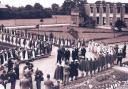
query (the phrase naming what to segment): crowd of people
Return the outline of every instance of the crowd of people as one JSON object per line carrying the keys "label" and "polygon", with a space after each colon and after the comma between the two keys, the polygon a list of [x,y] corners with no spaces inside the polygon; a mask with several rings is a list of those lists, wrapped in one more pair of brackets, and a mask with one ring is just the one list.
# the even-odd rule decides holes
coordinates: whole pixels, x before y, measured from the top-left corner
{"label": "crowd of people", "polygon": [[[6,89],[6,87],[7,83],[11,83],[11,88],[9,89],[15,89],[17,79],[18,80],[20,80],[20,88],[23,89],[34,89],[33,86],[33,79],[36,83],[36,87],[37,89],[41,89],[42,84],[41,86],[42,80],[44,83],[45,89],[60,89],[60,86],[61,82],[64,86],[68,84],[69,84],[70,81],[77,80],[79,76],[83,77],[87,76],[91,76],[91,77],[97,73],[102,72],[100,71],[106,70],[114,65],[114,64],[117,59],[117,65],[119,62],[121,67],[122,65],[122,59],[126,57],[126,44],[124,44],[124,47],[120,49],[118,45],[114,46],[111,46],[103,43],[99,43],[92,41],[88,41],[90,42],[86,43],[83,41],[77,41],[66,39],[58,39],[51,34],[49,36],[45,35],[36,35],[36,39],[31,35],[30,39],[27,38],[21,37],[26,35],[22,34],[16,34],[16,31],[12,31],[11,30],[11,35],[9,35],[10,32],[7,30],[1,30],[3,34],[0,34],[0,41],[9,44],[14,45],[19,48],[1,51],[0,56],[1,62],[0,60],[1,65],[0,70],[1,73],[0,78],[0,84],[2,84],[4,88],[5,89]],[[33,63],[29,62],[28,59],[32,59],[37,57],[38,60],[38,55],[44,55],[46,54],[51,55],[52,48],[52,44],[56,45],[54,46],[59,46],[57,52],[57,64],[54,74],[54,78],[57,82],[56,86],[53,81],[51,79],[50,74],[47,74],[47,79],[45,80],[43,74],[42,70],[41,70],[37,68],[35,72]],[[24,63],[26,63],[23,69],[22,76],[23,77],[20,77],[19,68],[20,64],[23,60],[27,61]],[[32,77],[34,74],[34,80],[33,77]],[[6,65],[2,65],[5,64],[6,62]]]}
{"label": "crowd of people", "polygon": [[[18,59],[14,60],[16,61],[11,61],[11,60],[7,63],[9,64],[7,68],[3,66],[1,66],[0,72],[1,70],[0,80],[0,84],[2,84],[4,88],[4,89],[8,89],[6,87],[9,82],[11,85],[10,89],[16,89],[16,84],[17,80],[20,80],[19,87],[20,85],[20,89],[34,89],[33,86],[33,79],[36,83],[36,87],[37,89],[41,89],[41,83],[43,80],[44,82],[45,88],[46,89],[59,89],[60,86],[58,81],[58,85],[55,85],[53,81],[50,80],[50,76],[51,75],[47,74],[47,80],[44,81],[44,79],[43,74],[43,72],[42,71],[38,69],[35,72],[33,69],[34,65],[30,62],[27,61],[26,64],[23,69],[22,76],[21,78],[20,75],[19,70],[20,60]],[[34,80],[32,76],[34,75]]]}
{"label": "crowd of people", "polygon": [[[81,77],[87,76],[91,76],[91,77],[97,73],[99,73],[101,71],[106,70],[110,68],[115,64],[122,66],[122,59],[126,57],[126,42],[122,48],[118,47],[118,45],[114,46],[108,45],[103,43],[99,43],[92,41],[90,41],[87,47],[83,46],[79,48],[78,47],[74,47],[70,49],[62,47],[58,48],[57,55],[57,62],[58,64],[55,71],[55,76],[53,77],[57,80],[62,81],[63,84],[65,85],[69,83],[69,80],[73,81],[75,78],[75,81],[78,77],[78,75],[81,75]],[[78,73],[82,72],[81,73],[81,74]]]}
{"label": "crowd of people", "polygon": [[[32,84],[33,86],[32,82],[33,64],[29,62],[28,61],[30,60],[42,58],[41,56],[49,55],[50,57],[52,49],[52,44],[48,41],[42,41],[41,39],[29,38],[25,37],[25,34],[16,34],[16,30],[6,29],[1,29],[0,40],[2,42],[1,45],[2,45],[2,43],[6,46],[6,45],[8,46],[11,48],[7,49],[5,49],[0,51],[0,82],[4,87],[4,89],[6,89],[6,87],[7,83],[11,83],[11,88],[9,89],[15,89],[16,84],[16,80],[21,80],[20,83],[21,89],[33,89]],[[43,81],[43,74],[40,70],[36,70],[35,75],[35,79],[37,87],[37,89],[40,89],[40,82]],[[23,72],[23,79],[20,79],[19,68],[20,63],[24,62],[22,61],[27,61],[25,66]],[[13,45],[15,46],[13,47],[10,47],[10,46]],[[48,77],[49,78],[50,78],[49,74]],[[36,37],[38,36],[37,34]],[[40,78],[41,76],[41,80]]]}

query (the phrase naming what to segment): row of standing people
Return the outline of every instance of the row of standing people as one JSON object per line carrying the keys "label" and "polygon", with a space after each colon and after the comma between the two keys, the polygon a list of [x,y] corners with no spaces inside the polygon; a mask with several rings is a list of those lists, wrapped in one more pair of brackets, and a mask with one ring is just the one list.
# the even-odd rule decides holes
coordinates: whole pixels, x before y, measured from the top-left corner
{"label": "row of standing people", "polygon": [[[77,41],[73,39],[64,39],[63,37],[59,38],[56,38],[53,34],[53,33],[48,34],[50,35],[43,34],[45,35],[40,34],[42,35],[38,34],[30,33],[23,33],[22,31],[20,32],[19,30],[11,29],[6,29],[2,30],[2,32],[7,34],[11,34],[11,35],[10,39],[8,36],[4,37],[2,37],[2,39],[5,38],[3,39],[8,38],[8,41],[9,39],[12,43],[14,41],[13,37],[16,36],[17,37],[29,39],[31,38],[32,39],[40,39],[42,41],[49,41],[53,43],[53,44],[57,46],[62,45],[66,46],[67,47],[72,47],[70,46],[77,44],[80,48],[81,45],[85,45],[86,42],[84,40],[80,41],[80,40]],[[24,42],[25,45],[26,41],[25,43],[26,39]]]}
{"label": "row of standing people", "polygon": [[18,58],[23,61],[27,60],[36,59],[36,57],[42,56],[45,55],[51,55],[52,48],[51,45],[46,45],[46,46],[42,48],[38,47],[34,49],[35,48],[31,49],[25,49],[17,47],[12,49],[5,50],[1,50],[0,55],[0,64],[3,65],[1,64],[6,64],[7,62],[11,57],[11,59],[15,58],[13,59]]}
{"label": "row of standing people", "polygon": [[64,62],[65,60],[65,62],[70,60],[70,56],[71,56],[73,61],[78,60],[79,60],[79,56],[83,56],[85,59],[86,49],[84,46],[79,50],[79,48],[78,47],[74,47],[72,51],[69,50],[71,49],[66,48],[63,46],[62,46],[58,48],[57,53],[57,63],[61,64],[63,60]]}
{"label": "row of standing people", "polygon": [[45,45],[49,45],[52,43],[47,41],[48,42],[44,41],[42,41],[37,39],[37,40],[30,39],[17,37],[18,36],[12,36],[9,34],[2,34],[0,35],[1,37],[1,41],[4,42],[14,45],[19,46],[30,49],[34,47],[35,49],[37,46],[44,47]]}
{"label": "row of standing people", "polygon": [[[65,86],[65,80],[68,82],[69,82],[69,78],[73,79],[71,75],[75,76],[76,75],[78,76],[78,70],[79,70],[83,73],[80,75],[84,76],[84,74],[88,76],[88,75],[92,75],[91,76],[98,72],[105,70],[112,67],[115,63],[116,59],[117,61],[117,65],[120,61],[120,66],[122,63],[122,59],[126,57],[126,44],[124,44],[124,48],[123,46],[122,51],[116,49],[120,49],[119,48],[114,46],[113,49],[110,50],[113,51],[112,54],[110,53],[106,50],[108,52],[103,52],[99,54],[97,53],[98,54],[93,53],[93,50],[92,53],[96,55],[93,60],[91,57],[90,59],[85,56],[87,51],[85,47],[83,47],[80,49],[76,48],[78,47],[74,48],[73,49],[71,54],[71,51],[68,49],[63,48],[65,47],[60,47],[57,52],[57,63],[60,65],[57,65],[57,67],[55,71],[55,76],[54,78],[58,80],[62,80],[64,83]],[[65,70],[65,65],[68,65],[68,71],[66,76],[68,75],[67,79],[65,79]],[[70,57],[72,57],[73,62],[70,63]],[[74,62],[75,60],[78,61],[76,66],[75,62]],[[64,60],[65,64],[64,66],[63,62]],[[74,70],[75,70],[75,72],[71,71]],[[68,61],[69,63],[65,63]],[[73,67],[72,65],[73,63]],[[73,73],[77,73],[75,74]]]}
{"label": "row of standing people", "polygon": [[[55,71],[55,76],[54,78],[58,80],[62,80],[64,84],[64,85],[68,83],[69,83],[69,79],[70,77],[72,82],[73,78],[76,79],[77,79],[78,75],[80,75],[78,71],[81,71],[81,76],[83,77],[85,74],[86,76],[90,75],[90,76],[94,75],[99,72],[107,69],[113,66],[115,59],[116,59],[115,56],[111,55],[105,55],[107,56],[101,55],[100,56],[100,57],[94,60],[90,59],[92,60],[88,60],[88,58],[84,58],[84,57],[78,59],[80,60],[71,61],[71,62],[67,60],[68,61],[62,61],[61,66],[58,62],[59,66],[58,64],[57,67]],[[62,63],[64,62],[65,64]],[[67,67],[68,65],[68,69]]]}

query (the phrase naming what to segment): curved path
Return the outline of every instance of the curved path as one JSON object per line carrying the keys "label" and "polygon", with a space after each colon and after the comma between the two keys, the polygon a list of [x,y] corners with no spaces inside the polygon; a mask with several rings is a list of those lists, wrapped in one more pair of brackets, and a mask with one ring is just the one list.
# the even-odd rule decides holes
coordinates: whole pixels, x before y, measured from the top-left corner
{"label": "curved path", "polygon": [[[46,75],[49,74],[51,75],[51,79],[53,79],[54,73],[56,66],[56,60],[57,50],[58,48],[53,46],[53,50],[50,57],[41,59],[39,60],[33,61],[34,67],[34,72],[37,68],[43,71],[44,75],[44,79],[46,79]],[[23,68],[25,65],[26,64],[21,64],[20,67],[20,78],[22,78],[22,74]],[[20,89],[19,84],[19,80],[17,80],[16,85],[16,89]],[[7,84],[7,89],[10,89],[10,84],[11,83]],[[33,83],[34,88],[32,89],[36,89],[35,82],[33,82]],[[42,84],[42,89],[44,89],[43,86],[44,88],[43,83],[43,81]],[[34,73],[33,75],[33,81],[34,81]]]}

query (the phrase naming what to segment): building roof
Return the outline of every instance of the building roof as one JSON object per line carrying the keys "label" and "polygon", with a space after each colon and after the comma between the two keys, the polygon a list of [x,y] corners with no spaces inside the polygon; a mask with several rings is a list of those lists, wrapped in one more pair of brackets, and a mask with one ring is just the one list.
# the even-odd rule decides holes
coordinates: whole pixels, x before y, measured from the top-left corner
{"label": "building roof", "polygon": [[8,8],[4,5],[2,3],[1,5],[1,1],[0,4],[0,9]]}
{"label": "building roof", "polygon": [[115,4],[118,6],[116,7],[121,7],[123,5],[128,6],[128,3],[110,3],[106,2],[107,3],[89,3],[91,7],[92,6],[95,4],[98,8],[101,4],[105,7],[107,6],[108,3],[110,6],[111,7],[115,6],[113,5]]}

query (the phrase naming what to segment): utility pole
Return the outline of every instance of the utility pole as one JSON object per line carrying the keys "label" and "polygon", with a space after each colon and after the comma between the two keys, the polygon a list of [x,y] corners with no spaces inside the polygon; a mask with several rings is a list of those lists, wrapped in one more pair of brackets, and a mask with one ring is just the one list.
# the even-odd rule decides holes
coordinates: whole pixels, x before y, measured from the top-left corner
{"label": "utility pole", "polygon": [[36,25],[36,27],[38,31],[38,40],[39,38],[39,25],[40,24]]}

